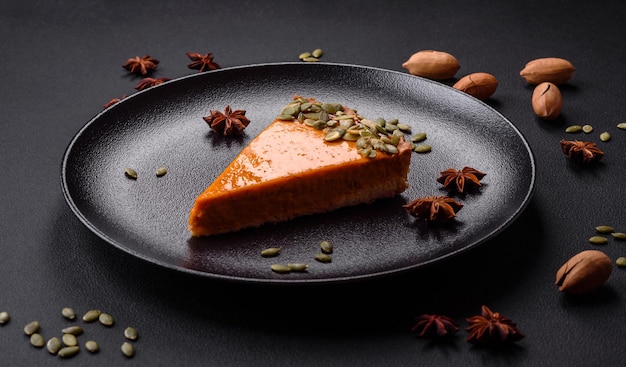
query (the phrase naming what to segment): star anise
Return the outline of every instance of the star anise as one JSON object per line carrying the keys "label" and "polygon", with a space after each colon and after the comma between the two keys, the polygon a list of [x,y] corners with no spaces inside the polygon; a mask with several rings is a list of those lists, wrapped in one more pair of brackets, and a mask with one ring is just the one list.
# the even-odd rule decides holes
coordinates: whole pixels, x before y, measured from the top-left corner
{"label": "star anise", "polygon": [[120,98],[114,98],[107,102],[103,107],[105,109],[110,107],[119,102],[125,98],[126,98],[126,95],[124,95]]}
{"label": "star anise", "polygon": [[424,314],[416,317],[416,324],[412,327],[411,331],[417,331],[419,337],[440,337],[449,336],[456,333],[459,329],[459,327],[455,320],[447,316],[432,314]]}
{"label": "star anise", "polygon": [[186,54],[192,62],[187,66],[192,69],[199,69],[199,72],[202,72],[210,70],[215,70],[220,68],[220,65],[214,62],[212,53],[207,53],[209,54],[204,55],[197,53],[187,52]]}
{"label": "star anise", "polygon": [[232,110],[230,106],[226,106],[224,113],[217,110],[210,110],[210,116],[202,117],[210,127],[217,132],[221,133],[225,136],[232,135],[240,135],[250,122],[250,120],[245,116],[246,110]]}
{"label": "star anise", "polygon": [[442,175],[437,180],[437,182],[441,183],[445,189],[452,187],[456,189],[457,192],[464,193],[466,188],[474,187],[480,187],[481,185],[480,180],[487,174],[470,167],[465,166],[459,171],[453,168],[450,168],[440,173]]}
{"label": "star anise", "polygon": [[454,218],[463,205],[452,198],[447,196],[428,196],[430,197],[419,198],[414,200],[407,204],[403,205],[409,214],[417,218],[422,218],[428,221],[445,223]]}
{"label": "star anise", "polygon": [[483,305],[481,315],[474,316],[467,319],[469,325],[466,329],[469,333],[467,341],[476,345],[495,345],[515,342],[521,340],[524,336],[514,322],[497,312],[492,312],[488,307]]}
{"label": "star anise", "polygon": [[596,143],[574,140],[575,141],[561,140],[561,147],[564,154],[568,155],[568,157],[574,161],[582,163],[591,163],[595,162],[599,160],[603,157],[604,153],[603,151],[596,147]]}
{"label": "star anise", "polygon": [[161,84],[172,79],[168,78],[156,78],[146,77],[141,80],[135,87],[136,90],[140,91],[148,88],[154,86]]}
{"label": "star anise", "polygon": [[135,74],[144,76],[150,73],[156,69],[159,62],[157,59],[153,58],[148,55],[144,55],[141,59],[138,55],[134,58],[129,58],[122,66],[130,72]]}

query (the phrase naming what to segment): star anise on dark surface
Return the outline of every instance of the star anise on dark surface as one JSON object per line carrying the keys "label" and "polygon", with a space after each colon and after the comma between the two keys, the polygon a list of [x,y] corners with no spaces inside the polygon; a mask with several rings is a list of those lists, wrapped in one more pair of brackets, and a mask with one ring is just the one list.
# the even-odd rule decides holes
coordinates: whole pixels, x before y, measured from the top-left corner
{"label": "star anise on dark surface", "polygon": [[441,337],[453,335],[459,330],[459,327],[455,320],[447,316],[432,314],[424,314],[416,317],[416,324],[412,327],[411,331],[418,332],[418,337]]}
{"label": "star anise on dark surface", "polygon": [[134,58],[129,58],[122,66],[130,72],[135,74],[144,76],[150,73],[156,69],[159,62],[157,59],[153,58],[148,55],[144,55],[141,59],[138,55]]}
{"label": "star anise on dark surface", "polygon": [[469,333],[467,341],[475,345],[499,345],[520,341],[524,336],[521,331],[516,327],[516,323],[496,312],[492,312],[488,307],[483,305],[481,315],[474,316],[466,319],[469,325],[466,329]]}
{"label": "star anise on dark surface", "polygon": [[226,106],[224,113],[217,110],[210,110],[210,116],[202,117],[213,130],[226,136],[233,135],[240,135],[250,122],[250,120],[245,116],[246,110],[232,110],[230,106]]}
{"label": "star anise on dark surface", "polygon": [[141,80],[135,87],[136,90],[140,91],[148,88],[154,86],[161,84],[172,79],[168,78],[156,78],[146,77]]}
{"label": "star anise on dark surface", "polygon": [[197,53],[187,52],[186,54],[192,62],[187,66],[192,69],[197,69],[201,72],[212,70],[220,69],[220,65],[214,62],[212,53],[207,53],[209,54],[204,55]]}
{"label": "star anise on dark surface", "polygon": [[403,206],[409,214],[417,218],[425,219],[427,221],[444,223],[449,221],[455,217],[457,212],[464,206],[452,198],[447,196],[430,196],[428,197],[418,198]]}
{"label": "star anise on dark surface", "polygon": [[560,144],[563,152],[565,154],[572,160],[581,163],[591,163],[595,162],[599,160],[603,157],[604,153],[601,149],[597,148],[595,143],[575,140],[573,141],[561,140]]}
{"label": "star anise on dark surface", "polygon": [[105,104],[104,104],[103,108],[105,109],[110,107],[119,102],[125,98],[126,98],[126,95],[124,95],[120,98],[114,98],[109,101]]}
{"label": "star anise on dark surface", "polygon": [[440,172],[441,176],[437,180],[437,182],[441,183],[445,189],[451,188],[456,189],[457,192],[464,193],[466,189],[480,187],[481,185],[480,180],[487,174],[470,167],[465,166],[459,171],[453,168],[450,168],[444,171]]}

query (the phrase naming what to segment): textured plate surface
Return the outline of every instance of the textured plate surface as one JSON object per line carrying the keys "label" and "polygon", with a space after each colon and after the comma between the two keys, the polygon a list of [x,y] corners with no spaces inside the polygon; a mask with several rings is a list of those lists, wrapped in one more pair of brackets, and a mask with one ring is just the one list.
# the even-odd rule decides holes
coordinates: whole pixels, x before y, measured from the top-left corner
{"label": "textured plate surface", "polygon": [[[281,63],[230,68],[184,77],[133,95],[97,115],[80,130],[68,146],[62,164],[62,184],[65,197],[72,210],[87,227],[107,242],[135,256],[162,266],[203,276],[251,282],[321,283],[362,279],[412,269],[459,254],[493,237],[517,218],[532,196],[535,182],[535,162],[527,142],[513,124],[488,105],[444,85],[403,73],[361,66],[317,63]],[[295,94],[354,107],[367,118],[397,118],[413,127],[413,133],[426,131],[433,152],[413,155],[410,176],[410,188],[395,198],[338,210],[327,214],[303,217],[292,221],[210,238],[191,238],[186,228],[188,215],[196,197],[264,127],[269,124]],[[401,205],[417,197],[448,194],[436,180],[441,170],[470,166],[487,173],[480,190],[456,198],[465,205],[453,224],[435,226],[413,219]],[[227,106],[248,111],[246,115],[252,122],[240,138],[224,138],[212,133],[202,118],[214,109],[222,110]],[[310,265],[306,273],[277,274],[270,271],[270,264],[277,263],[304,262]],[[334,243],[333,261],[326,265],[313,260],[322,239]],[[283,248],[278,258],[261,258],[260,250],[275,246]],[[136,181],[124,176],[124,167],[132,167],[140,174]],[[156,177],[155,170],[163,165],[169,169],[164,177]]]}

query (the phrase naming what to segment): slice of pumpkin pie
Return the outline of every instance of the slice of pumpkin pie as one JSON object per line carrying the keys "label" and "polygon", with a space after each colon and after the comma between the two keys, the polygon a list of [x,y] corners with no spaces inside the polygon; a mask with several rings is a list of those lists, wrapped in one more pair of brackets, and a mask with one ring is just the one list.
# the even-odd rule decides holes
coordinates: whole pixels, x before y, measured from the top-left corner
{"label": "slice of pumpkin pie", "polygon": [[353,110],[340,104],[324,103],[296,96],[292,102],[285,106],[278,117],[244,148],[226,169],[198,196],[190,213],[189,226],[192,236],[207,236],[237,231],[247,228],[286,221],[299,216],[328,212],[343,207],[372,202],[377,199],[392,197],[408,188],[407,178],[412,152],[410,143],[406,142],[402,131],[388,132],[376,121],[364,119]]}

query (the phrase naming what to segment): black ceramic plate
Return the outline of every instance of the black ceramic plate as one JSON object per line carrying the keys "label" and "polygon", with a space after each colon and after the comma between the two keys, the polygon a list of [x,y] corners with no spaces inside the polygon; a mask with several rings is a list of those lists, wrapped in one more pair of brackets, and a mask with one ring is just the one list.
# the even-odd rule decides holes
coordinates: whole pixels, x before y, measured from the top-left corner
{"label": "black ceramic plate", "polygon": [[[535,178],[534,159],[526,141],[513,124],[489,106],[448,86],[403,73],[361,66],[315,63],[282,63],[231,68],[180,78],[131,96],[99,114],[85,125],[70,143],[63,160],[62,183],[65,197],[72,210],[85,225],[108,243],[135,256],[165,267],[209,277],[254,282],[322,283],[362,279],[417,268],[461,253],[495,236],[519,216],[533,193]],[[367,118],[397,118],[413,127],[413,132],[426,132],[433,152],[412,155],[409,190],[394,198],[338,210],[327,214],[302,217],[289,222],[208,238],[191,238],[187,229],[188,214],[197,195],[204,190],[252,138],[269,124],[295,94],[352,106]],[[470,166],[487,173],[481,189],[456,199],[464,204],[455,222],[444,226],[429,225],[408,215],[401,205],[418,197],[448,194],[436,180],[443,169]],[[203,119],[212,109],[223,110],[227,105],[246,111],[251,123],[241,138],[224,138],[210,131]],[[308,262],[310,268],[305,273],[276,274],[269,269],[272,263]],[[320,263],[313,260],[322,240],[332,241],[335,248],[332,263]],[[278,258],[260,257],[261,249],[276,246],[283,248]],[[132,167],[140,174],[135,181],[124,176],[124,167]],[[163,165],[169,170],[164,177],[156,177],[155,170]]]}

